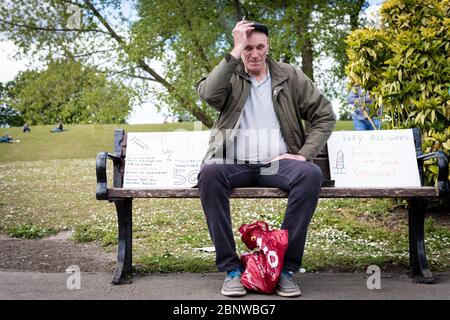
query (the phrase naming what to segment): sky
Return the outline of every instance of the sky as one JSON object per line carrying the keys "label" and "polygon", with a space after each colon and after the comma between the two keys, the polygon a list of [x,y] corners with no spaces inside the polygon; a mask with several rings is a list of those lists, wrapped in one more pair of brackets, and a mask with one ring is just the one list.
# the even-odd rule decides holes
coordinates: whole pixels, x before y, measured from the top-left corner
{"label": "sky", "polygon": [[[0,82],[4,83],[13,80],[18,73],[18,72],[26,70],[28,65],[32,64],[31,58],[27,58],[16,60],[14,56],[16,49],[15,45],[10,41],[0,40]],[[158,112],[152,103],[150,102],[134,106],[127,121],[128,123],[133,124],[156,123],[162,123],[165,118],[164,110]],[[376,15],[377,11],[383,2],[383,0],[369,0],[369,6],[366,10],[367,15]],[[336,114],[338,114],[339,104],[338,100],[333,100],[332,103]]]}

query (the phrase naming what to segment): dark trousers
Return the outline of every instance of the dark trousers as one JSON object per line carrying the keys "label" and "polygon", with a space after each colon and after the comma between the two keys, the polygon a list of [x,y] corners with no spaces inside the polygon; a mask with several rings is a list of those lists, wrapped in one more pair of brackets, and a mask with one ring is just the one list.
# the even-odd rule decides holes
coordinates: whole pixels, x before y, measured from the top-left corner
{"label": "dark trousers", "polygon": [[232,224],[230,212],[229,196],[233,188],[242,187],[276,187],[288,192],[288,203],[281,229],[287,229],[289,242],[284,261],[284,269],[296,272],[300,268],[304,250],[308,227],[316,207],[320,190],[322,177],[320,168],[312,162],[292,160],[281,160],[275,173],[267,175],[260,173],[267,167],[259,164],[239,164],[205,163],[200,170],[198,182],[203,209],[205,214],[210,235],[216,250],[216,265],[219,271],[226,271],[242,266],[236,251],[236,246],[233,236]]}

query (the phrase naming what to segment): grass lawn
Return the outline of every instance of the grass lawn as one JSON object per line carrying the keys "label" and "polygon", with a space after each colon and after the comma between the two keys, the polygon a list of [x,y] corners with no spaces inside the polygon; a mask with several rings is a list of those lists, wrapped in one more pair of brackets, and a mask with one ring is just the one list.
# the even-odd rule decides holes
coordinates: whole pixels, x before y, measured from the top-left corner
{"label": "grass lawn", "polygon": [[31,126],[31,133],[23,133],[21,128],[16,127],[6,128],[0,128],[0,134],[7,133],[20,143],[0,143],[0,162],[11,161],[47,160],[58,159],[91,158],[95,158],[97,153],[101,151],[113,151],[114,135],[115,128],[124,128],[127,132],[160,131],[189,130],[195,129],[193,123],[174,123],[172,124],[124,125],[67,125],[63,127],[68,131],[57,133],[51,133],[50,130],[55,126]]}
{"label": "grass lawn", "polygon": [[[115,251],[117,243],[117,225],[114,205],[106,201],[96,201],[95,196],[95,154],[100,151],[112,151],[112,137],[115,126],[87,126],[67,126],[68,132],[49,134],[51,126],[33,127],[30,134],[22,134],[19,128],[2,129],[21,141],[15,144],[0,144],[0,230],[14,236],[29,238],[46,236],[62,230],[75,230],[74,241],[99,241],[107,251]],[[372,263],[384,268],[406,268],[408,264],[407,216],[404,210],[393,210],[392,200],[374,199],[321,199],[309,230],[303,266],[308,270],[363,271]],[[133,210],[133,257],[135,266],[140,270],[153,272],[192,271],[196,272],[215,271],[214,253],[202,252],[199,248],[212,246],[198,199],[135,199]],[[240,224],[262,219],[266,221],[274,228],[279,228],[286,203],[286,199],[233,199],[231,203],[236,241],[240,252],[245,252],[237,231]],[[432,270],[450,270],[450,227],[439,224],[434,218],[427,218],[426,225],[427,254]],[[191,129],[193,124],[177,123],[165,125],[121,126],[128,131],[168,131],[178,128]],[[337,127],[349,129],[345,123]]]}

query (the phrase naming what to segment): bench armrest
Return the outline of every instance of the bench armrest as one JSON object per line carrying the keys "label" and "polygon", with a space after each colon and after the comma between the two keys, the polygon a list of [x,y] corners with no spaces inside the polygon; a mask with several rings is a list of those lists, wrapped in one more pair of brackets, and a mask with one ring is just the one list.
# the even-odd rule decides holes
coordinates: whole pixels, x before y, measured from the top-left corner
{"label": "bench armrest", "polygon": [[123,160],[121,158],[116,156],[113,154],[106,152],[101,152],[97,154],[96,161],[96,175],[97,179],[96,192],[96,200],[108,200],[107,191],[107,180],[106,167],[108,158],[112,160],[115,166],[120,164]]}
{"label": "bench armrest", "polygon": [[449,157],[442,151],[437,151],[435,152],[418,156],[418,161],[423,161],[435,158],[438,160],[438,184],[439,194],[443,196],[450,196],[450,184],[448,176],[449,174]]}

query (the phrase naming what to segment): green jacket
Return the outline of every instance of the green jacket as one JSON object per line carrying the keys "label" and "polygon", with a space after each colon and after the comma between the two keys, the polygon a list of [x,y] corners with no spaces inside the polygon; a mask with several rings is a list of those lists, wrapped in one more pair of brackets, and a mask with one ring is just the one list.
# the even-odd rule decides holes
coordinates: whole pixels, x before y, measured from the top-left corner
{"label": "green jacket", "polygon": [[[272,80],[272,98],[275,111],[280,124],[281,132],[288,148],[288,153],[301,155],[310,161],[317,155],[326,143],[334,128],[336,120],[331,103],[320,91],[309,78],[289,64],[279,63],[268,57],[267,60]],[[251,82],[242,62],[231,55],[227,53],[225,57],[208,76],[201,79],[195,86],[198,94],[201,99],[220,112],[218,119],[214,123],[210,139],[209,147],[204,159],[205,161],[220,153],[225,143],[234,136],[239,125],[239,120],[251,88]],[[310,125],[310,131],[306,133],[302,120],[307,121]]]}

